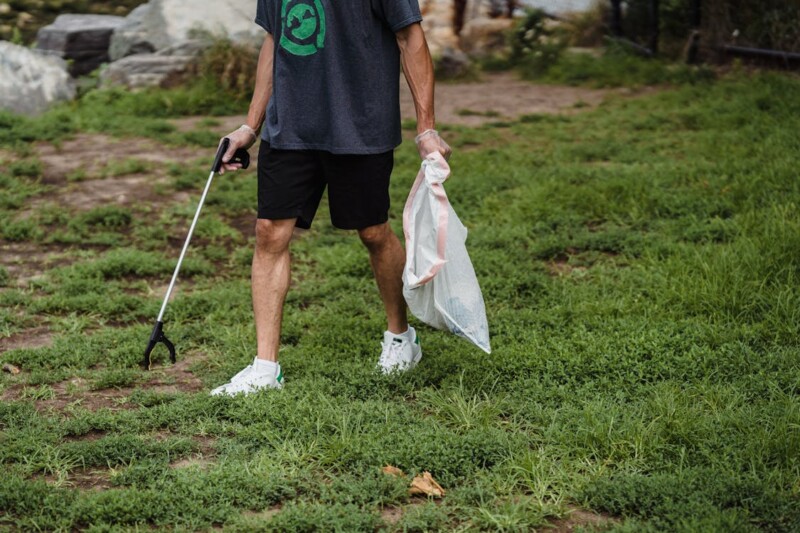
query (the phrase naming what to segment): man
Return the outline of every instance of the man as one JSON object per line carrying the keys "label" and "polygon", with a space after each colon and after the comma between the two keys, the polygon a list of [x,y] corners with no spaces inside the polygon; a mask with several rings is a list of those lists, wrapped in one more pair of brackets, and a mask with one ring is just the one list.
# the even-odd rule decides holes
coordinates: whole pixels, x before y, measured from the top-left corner
{"label": "man", "polygon": [[434,129],[434,81],[432,61],[420,23],[421,17],[417,0],[258,0],[256,22],[267,31],[260,53],[255,88],[246,123],[226,137],[231,140],[221,173],[237,169],[240,165],[227,163],[237,148],[250,148],[263,124],[262,141],[258,157],[258,216],[251,282],[258,351],[254,361],[225,384],[211,391],[213,395],[248,393],[264,388],[282,388],[283,374],[277,360],[283,307],[290,281],[289,245],[294,227],[309,228],[327,185],[332,225],[342,229],[356,230],[367,249],[388,322],[377,367],[385,373],[410,369],[418,363],[423,353],[414,329],[408,325],[401,277],[406,254],[388,222],[389,180],[393,165],[393,151],[401,142],[399,107],[399,74],[401,65],[413,96],[417,118],[417,144],[421,157],[437,151],[447,158],[451,150]]}

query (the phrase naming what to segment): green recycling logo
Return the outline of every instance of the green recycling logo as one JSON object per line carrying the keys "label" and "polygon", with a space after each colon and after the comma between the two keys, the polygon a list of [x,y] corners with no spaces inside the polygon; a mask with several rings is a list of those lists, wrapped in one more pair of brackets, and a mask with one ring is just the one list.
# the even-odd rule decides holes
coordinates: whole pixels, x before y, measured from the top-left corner
{"label": "green recycling logo", "polygon": [[281,16],[282,20],[282,29],[280,41],[280,46],[290,53],[299,56],[309,56],[315,54],[319,49],[323,48],[326,28],[325,15],[321,0],[283,0]]}

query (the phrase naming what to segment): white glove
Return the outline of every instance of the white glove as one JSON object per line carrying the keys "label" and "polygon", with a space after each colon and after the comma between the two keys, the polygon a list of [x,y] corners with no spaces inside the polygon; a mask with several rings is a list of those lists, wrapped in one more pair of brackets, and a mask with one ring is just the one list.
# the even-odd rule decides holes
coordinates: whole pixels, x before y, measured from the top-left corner
{"label": "white glove", "polygon": [[448,144],[441,138],[436,130],[432,129],[428,129],[416,136],[415,141],[421,158],[424,159],[430,154],[438,151],[446,160],[450,157],[452,150]]}
{"label": "white glove", "polygon": [[239,148],[248,149],[254,144],[257,138],[257,134],[255,130],[246,125],[242,125],[241,127],[224,137],[229,139],[230,143],[227,151],[223,156],[222,161],[223,163],[220,168],[219,174],[224,174],[225,171],[235,171],[242,167],[240,163],[228,163]]}

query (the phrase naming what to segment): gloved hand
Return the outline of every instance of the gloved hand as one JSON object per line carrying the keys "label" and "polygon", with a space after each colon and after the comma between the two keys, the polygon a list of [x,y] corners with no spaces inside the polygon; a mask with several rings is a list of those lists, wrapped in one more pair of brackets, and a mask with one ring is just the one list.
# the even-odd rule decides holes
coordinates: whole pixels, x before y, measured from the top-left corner
{"label": "gloved hand", "polygon": [[242,125],[240,128],[225,136],[230,140],[229,148],[222,158],[223,163],[220,168],[219,174],[223,174],[227,171],[235,171],[242,167],[240,163],[227,163],[234,155],[237,149],[243,148],[248,149],[255,143],[257,136],[256,131],[246,125]]}
{"label": "gloved hand", "polygon": [[441,138],[436,130],[432,129],[428,129],[416,136],[415,141],[421,158],[424,159],[430,154],[438,151],[446,160],[450,157],[452,150],[448,144]]}

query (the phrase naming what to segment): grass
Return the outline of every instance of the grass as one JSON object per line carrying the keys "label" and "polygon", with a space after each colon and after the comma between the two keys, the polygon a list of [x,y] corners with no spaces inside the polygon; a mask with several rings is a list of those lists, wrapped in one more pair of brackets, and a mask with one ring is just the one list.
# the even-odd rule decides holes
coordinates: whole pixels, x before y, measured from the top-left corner
{"label": "grass", "polygon": [[598,57],[592,54],[563,51],[551,65],[542,66],[534,61],[529,61],[523,58],[516,67],[523,78],[532,79],[549,83],[598,88],[637,87],[653,85],[679,85],[704,83],[713,79],[715,75],[712,69],[704,66],[696,67],[670,63],[660,59],[649,59],[638,56],[619,45],[612,43],[603,49],[603,54]]}
{"label": "grass", "polygon": [[[425,356],[417,371],[389,379],[372,371],[384,320],[365,252],[354,236],[331,228],[323,206],[313,228],[293,243],[293,285],[287,300],[281,351],[287,386],[283,391],[230,400],[209,397],[206,392],[246,365],[255,349],[247,280],[253,239],[235,228],[254,213],[255,175],[248,171],[216,182],[165,322],[183,367],[142,372],[137,366],[194,206],[168,202],[150,206],[25,211],[44,189],[37,172],[0,171],[14,199],[0,206],[3,247],[18,242],[58,248],[60,260],[44,267],[44,276],[19,287],[14,269],[6,269],[0,297],[0,331],[15,335],[36,325],[53,331],[52,346],[7,350],[0,359],[24,370],[19,376],[0,374],[0,510],[0,528],[56,530],[166,527],[186,530],[345,531],[530,531],[581,507],[614,518],[605,528],[615,531],[796,531],[800,525],[800,368],[798,348],[800,193],[796,177],[800,107],[800,83],[795,77],[761,74],[680,87],[633,99],[617,96],[595,110],[568,116],[531,115],[502,126],[439,128],[455,150],[447,190],[461,219],[471,228],[468,246],[486,298],[494,352],[490,357],[448,334],[420,327]],[[448,492],[440,503],[408,497],[405,481],[379,472],[388,463],[413,474],[428,470]],[[400,231],[399,211],[419,163],[413,147],[406,142],[396,154],[392,223]],[[187,171],[174,167],[172,188],[196,191]],[[391,523],[382,513],[401,510]]]}

